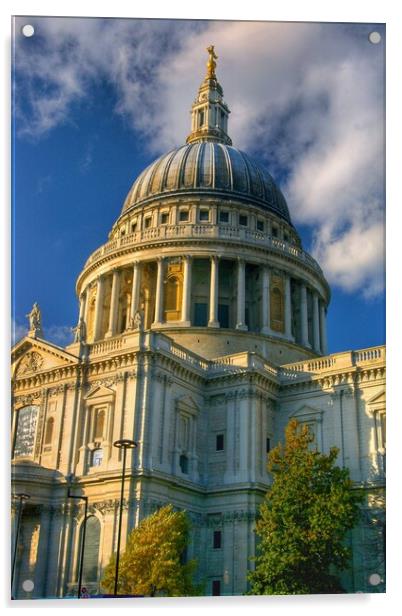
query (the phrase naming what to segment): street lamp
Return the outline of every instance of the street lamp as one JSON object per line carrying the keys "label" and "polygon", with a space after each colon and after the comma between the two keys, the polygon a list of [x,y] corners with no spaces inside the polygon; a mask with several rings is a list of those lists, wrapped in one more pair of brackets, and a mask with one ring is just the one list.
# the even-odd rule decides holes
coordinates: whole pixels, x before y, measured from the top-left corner
{"label": "street lamp", "polygon": [[30,499],[30,495],[23,493],[15,494],[15,496],[19,501],[17,522],[15,534],[15,541],[13,559],[12,565],[11,586],[11,595],[13,590],[14,579],[16,560],[17,555],[18,543],[20,529],[24,502]]}
{"label": "street lamp", "polygon": [[86,531],[87,516],[88,506],[88,496],[76,495],[71,494],[71,489],[69,486],[67,494],[68,498],[83,500],[85,503],[84,516],[83,525],[81,546],[80,553],[79,568],[78,591],[78,599],[82,598],[81,597],[82,591],[82,582],[83,566],[85,545]]}
{"label": "street lamp", "polygon": [[123,449],[123,464],[121,485],[120,508],[119,516],[118,537],[117,547],[116,562],[115,574],[114,595],[117,596],[118,580],[119,567],[120,549],[122,519],[124,487],[127,449],[132,449],[138,446],[135,441],[128,439],[119,439],[112,444],[119,449]]}

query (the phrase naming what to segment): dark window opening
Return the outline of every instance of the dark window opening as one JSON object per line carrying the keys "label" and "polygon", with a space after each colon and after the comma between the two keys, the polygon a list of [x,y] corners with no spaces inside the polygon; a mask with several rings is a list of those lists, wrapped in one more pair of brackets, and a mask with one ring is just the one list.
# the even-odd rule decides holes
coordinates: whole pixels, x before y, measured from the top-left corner
{"label": "dark window opening", "polygon": [[276,227],[272,227],[272,236],[274,237],[278,237],[278,228]]}
{"label": "dark window opening", "polygon": [[228,223],[229,221],[229,212],[225,211],[221,211],[219,215],[219,221],[223,223]]}
{"label": "dark window opening", "polygon": [[222,304],[218,304],[218,319],[221,328],[229,328],[229,306],[227,305]]}
{"label": "dark window opening", "polygon": [[136,223],[132,223],[131,228],[131,232],[134,233],[136,231],[137,227],[137,223],[135,222]]}
{"label": "dark window opening", "polygon": [[260,220],[257,220],[257,230],[262,231],[264,231],[264,221]]}
{"label": "dark window opening", "polygon": [[266,441],[266,453],[269,453],[271,449],[270,437],[269,439],[267,436]]}
{"label": "dark window opening", "polygon": [[179,221],[182,222],[188,221],[189,217],[189,213],[188,210],[183,210],[179,212]]}
{"label": "dark window opening", "polygon": [[149,228],[151,225],[151,217],[149,217],[144,220],[144,226],[145,228]]}
{"label": "dark window opening", "polygon": [[199,219],[201,222],[204,221],[209,221],[209,211],[207,210],[200,210],[199,215]]}
{"label": "dark window opening", "polygon": [[205,303],[195,303],[194,310],[194,326],[207,326],[208,321],[207,308],[207,304]]}
{"label": "dark window opening", "polygon": [[213,548],[216,549],[220,549],[222,546],[222,534],[220,530],[216,531],[214,531],[213,536]]}
{"label": "dark window opening", "polygon": [[221,586],[220,580],[213,580],[212,583],[212,596],[220,596],[221,592],[221,590],[220,586]]}
{"label": "dark window opening", "polygon": [[182,454],[180,457],[179,462],[180,468],[183,474],[188,474],[188,459],[186,455]]}
{"label": "dark window opening", "polygon": [[289,235],[285,233],[284,236],[284,241],[288,242],[289,240]]}
{"label": "dark window opening", "polygon": [[248,217],[245,215],[239,215],[239,225],[243,226],[247,226],[248,224]]}
{"label": "dark window opening", "polygon": [[167,213],[162,213],[161,216],[161,224],[168,224],[169,218],[169,214]]}
{"label": "dark window opening", "polygon": [[224,450],[224,434],[217,434],[216,437],[216,449],[217,451],[221,451]]}

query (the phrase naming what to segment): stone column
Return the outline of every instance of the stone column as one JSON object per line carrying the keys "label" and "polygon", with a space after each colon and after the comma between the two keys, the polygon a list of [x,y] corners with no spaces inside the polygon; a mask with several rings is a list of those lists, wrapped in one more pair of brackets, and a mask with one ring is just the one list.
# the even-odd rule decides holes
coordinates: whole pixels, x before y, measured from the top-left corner
{"label": "stone column", "polygon": [[218,303],[219,285],[218,262],[218,256],[211,256],[210,260],[211,264],[210,277],[210,296],[209,315],[209,319],[208,326],[218,328],[220,325],[218,319]]}
{"label": "stone column", "polygon": [[99,276],[97,280],[97,287],[96,300],[94,322],[94,342],[100,338],[101,332],[102,321],[103,311],[104,287],[104,276]]}
{"label": "stone column", "polygon": [[245,323],[245,260],[238,258],[237,279],[237,316],[236,329],[244,331],[248,329]]}
{"label": "stone column", "polygon": [[310,346],[308,336],[308,322],[307,299],[307,292],[306,285],[302,282],[300,285],[300,308],[301,330],[301,344],[304,346]]}
{"label": "stone column", "polygon": [[316,352],[319,353],[321,352],[320,343],[320,333],[319,310],[319,300],[318,296],[315,291],[313,294],[313,347]]}
{"label": "stone column", "polygon": [[79,318],[85,320],[86,316],[86,312],[87,294],[87,289],[86,289],[81,293],[80,297],[80,301]]}
{"label": "stone column", "polygon": [[113,272],[111,298],[109,315],[109,319],[108,330],[105,335],[105,338],[111,337],[116,334],[117,326],[117,321],[119,306],[120,279],[120,271],[116,269]]}
{"label": "stone column", "polygon": [[327,350],[326,327],[326,313],[325,306],[323,302],[320,302],[320,330],[321,346],[321,350],[323,355],[326,355],[328,351]]}
{"label": "stone column", "polygon": [[266,266],[264,268],[263,266],[262,291],[262,333],[267,334],[271,334],[270,323],[270,269]]}
{"label": "stone column", "polygon": [[291,292],[290,275],[285,274],[285,331],[285,338],[293,340],[291,328],[291,320],[292,316],[291,303]]}
{"label": "stone column", "polygon": [[191,325],[190,313],[191,303],[191,296],[192,274],[192,258],[189,256],[184,256],[184,274],[183,285],[182,308],[181,319],[182,325],[189,326]]}
{"label": "stone column", "polygon": [[157,262],[157,277],[156,288],[155,311],[155,317],[153,325],[157,326],[163,323],[163,304],[164,266],[164,258],[160,257]]}
{"label": "stone column", "polygon": [[131,296],[130,317],[129,322],[132,322],[136,313],[138,309],[139,301],[140,272],[140,266],[138,261],[134,261],[133,266],[132,291]]}

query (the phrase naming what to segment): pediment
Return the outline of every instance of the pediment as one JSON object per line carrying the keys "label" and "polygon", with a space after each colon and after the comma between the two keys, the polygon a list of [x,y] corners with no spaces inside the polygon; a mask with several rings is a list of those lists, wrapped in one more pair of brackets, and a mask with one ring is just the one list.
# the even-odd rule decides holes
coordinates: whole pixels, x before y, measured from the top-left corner
{"label": "pediment", "polygon": [[52,369],[76,365],[79,361],[78,357],[71,354],[54,344],[44,340],[35,338],[31,338],[27,336],[20,341],[12,350],[12,354],[11,358],[12,364],[12,376],[18,378],[30,377],[35,375]]}
{"label": "pediment", "polygon": [[292,414],[292,418],[294,418],[303,421],[313,420],[317,421],[321,421],[323,411],[321,408],[317,408],[306,404],[299,408],[296,412]]}
{"label": "pediment", "polygon": [[176,405],[181,408],[190,411],[194,412],[198,412],[199,411],[199,407],[198,405],[190,395],[185,395],[176,399]]}
{"label": "pediment", "polygon": [[367,402],[368,405],[382,405],[382,403],[385,407],[386,401],[386,393],[384,389],[383,391],[382,391],[378,393],[370,399]]}
{"label": "pediment", "polygon": [[104,385],[98,385],[91,389],[84,399],[89,403],[105,402],[111,400],[115,395],[115,391],[112,389]]}

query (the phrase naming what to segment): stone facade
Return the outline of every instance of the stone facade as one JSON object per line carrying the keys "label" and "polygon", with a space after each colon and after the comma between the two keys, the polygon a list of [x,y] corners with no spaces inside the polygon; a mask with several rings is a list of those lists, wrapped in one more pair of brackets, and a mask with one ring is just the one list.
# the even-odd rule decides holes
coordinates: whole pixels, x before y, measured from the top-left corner
{"label": "stone facade", "polygon": [[[356,488],[367,491],[367,519],[350,537],[354,551],[353,569],[343,580],[349,591],[369,591],[368,575],[383,572],[381,540],[372,518],[383,507],[385,474],[385,347],[326,355],[326,312],[331,293],[319,265],[304,251],[290,218],[286,203],[271,177],[232,145],[227,133],[228,110],[223,94],[211,64],[192,109],[192,131],[186,145],[153,163],[135,182],[106,243],[91,255],[77,281],[79,314],[74,343],[63,349],[43,339],[38,305],[29,335],[14,346],[12,358],[12,474],[14,494],[30,494],[22,509],[13,591],[16,598],[69,596],[77,592],[79,556],[84,508],[66,497],[68,488],[88,497],[89,511],[83,582],[93,594],[99,592],[102,572],[116,548],[122,465],[121,451],[112,445],[120,438],[133,438],[139,446],[128,452],[122,535],[122,550],[130,529],[158,506],[167,503],[188,511],[193,523],[189,556],[198,559],[198,579],[205,582],[205,594],[243,594],[247,589],[246,575],[255,551],[255,517],[270,481],[266,468],[267,451],[283,438],[285,425],[292,416],[311,427],[318,448],[326,453],[333,444],[340,448],[339,463],[349,468]],[[21,585],[26,578],[34,581],[34,590],[26,593]]]}

